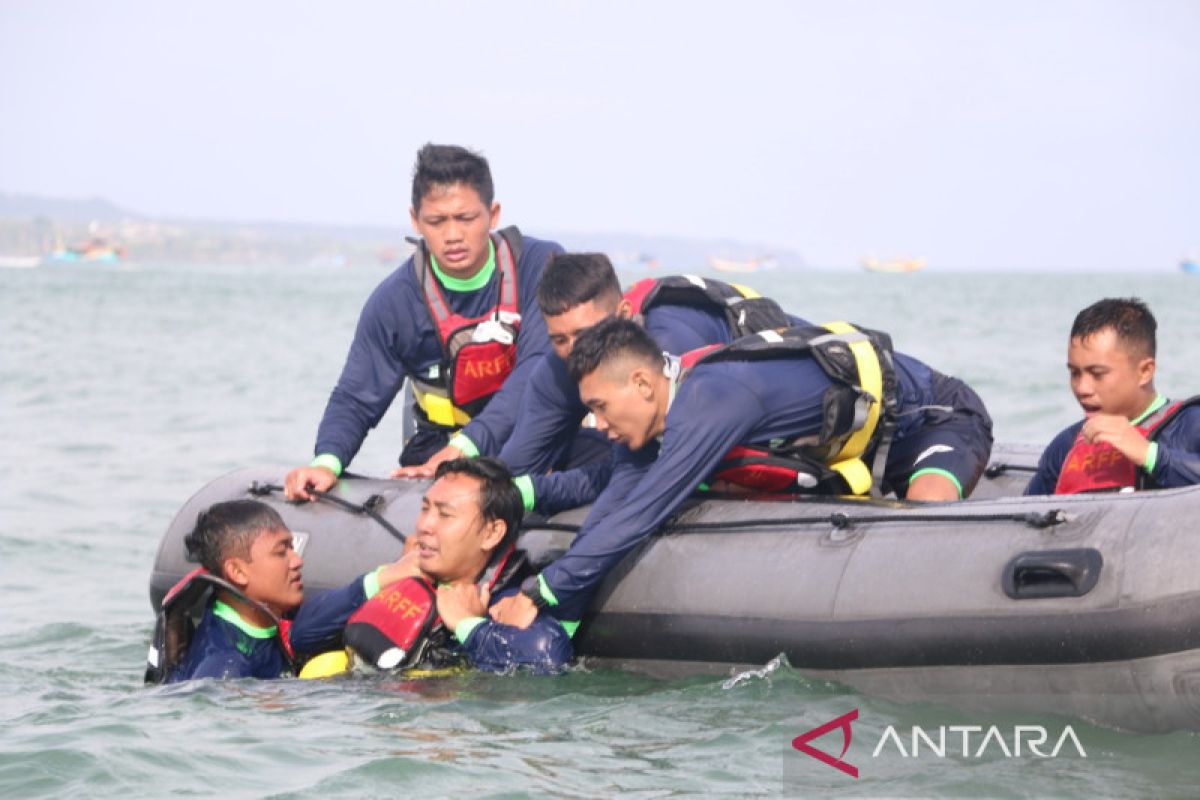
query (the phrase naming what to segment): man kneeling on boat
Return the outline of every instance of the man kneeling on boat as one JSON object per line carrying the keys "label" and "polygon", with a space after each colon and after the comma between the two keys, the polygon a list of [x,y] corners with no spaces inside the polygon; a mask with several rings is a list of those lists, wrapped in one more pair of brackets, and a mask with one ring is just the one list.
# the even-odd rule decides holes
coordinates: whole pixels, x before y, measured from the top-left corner
{"label": "man kneeling on boat", "polygon": [[1086,417],[1060,432],[1043,453],[1036,473],[1026,489],[1026,495],[1058,494],[1133,489],[1181,487],[1200,483],[1200,396],[1173,403],[1155,389],[1156,321],[1147,306],[1140,299],[1106,299],[1095,303],[1077,314],[1070,333],[1067,362],[1072,390]]}
{"label": "man kneeling on boat", "polygon": [[[253,499],[217,503],[199,515],[194,530],[184,539],[190,558],[202,564],[165,595],[156,627],[146,675],[147,683],[170,683],[197,678],[277,678],[292,672],[305,657],[340,645],[343,629],[352,614],[383,587],[415,572],[415,555],[358,577],[344,587],[305,597],[302,576],[303,559],[293,546],[293,535],[274,508]],[[206,603],[199,626],[191,633],[191,613],[202,601]]]}
{"label": "man kneeling on boat", "polygon": [[968,386],[892,349],[886,336],[840,323],[763,332],[676,358],[664,355],[649,334],[628,320],[608,319],[580,334],[567,365],[600,429],[618,445],[615,467],[568,552],[522,588],[522,597],[497,608],[498,618],[520,625],[536,607],[552,606],[561,619],[576,619],[606,572],[663,523],[704,482],[715,478],[773,491],[798,488],[834,494],[878,494],[889,489],[912,500],[954,500],[969,493],[981,475],[991,450],[991,422],[981,401]]}

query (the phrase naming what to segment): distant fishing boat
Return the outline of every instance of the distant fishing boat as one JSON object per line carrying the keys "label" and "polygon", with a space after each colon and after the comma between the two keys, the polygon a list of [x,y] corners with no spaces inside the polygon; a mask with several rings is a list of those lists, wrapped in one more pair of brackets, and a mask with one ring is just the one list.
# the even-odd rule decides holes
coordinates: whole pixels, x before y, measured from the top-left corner
{"label": "distant fishing boat", "polygon": [[0,268],[32,268],[38,266],[43,259],[39,256],[11,255],[0,255]]}
{"label": "distant fishing boat", "polygon": [[882,259],[867,257],[861,260],[862,267],[870,272],[885,273],[909,273],[918,271],[924,268],[928,261],[924,258],[904,258]]}
{"label": "distant fishing boat", "polygon": [[1192,274],[1200,274],[1200,256],[1190,256],[1182,259],[1179,263],[1180,270],[1185,273]]}
{"label": "distant fishing boat", "polygon": [[95,237],[81,244],[57,248],[50,255],[50,259],[54,261],[71,263],[82,262],[105,263],[117,263],[123,260],[127,254],[125,248],[119,245],[112,244],[101,238]]}
{"label": "distant fishing boat", "polygon": [[709,265],[714,269],[722,272],[735,273],[749,273],[773,269],[778,267],[778,262],[774,257],[768,256],[757,257],[745,260],[738,260],[722,258],[713,256],[709,258]]}

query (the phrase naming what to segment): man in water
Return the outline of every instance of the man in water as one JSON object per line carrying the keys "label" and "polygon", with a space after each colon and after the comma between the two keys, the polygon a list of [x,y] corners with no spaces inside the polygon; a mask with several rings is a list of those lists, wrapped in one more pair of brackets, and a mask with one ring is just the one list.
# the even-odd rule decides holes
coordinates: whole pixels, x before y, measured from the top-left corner
{"label": "man in water", "polygon": [[1108,298],[1098,301],[1077,314],[1070,332],[1067,359],[1071,388],[1084,413],[1084,418],[1059,433],[1042,454],[1037,471],[1026,490],[1026,495],[1060,494],[1140,488],[1172,488],[1200,483],[1200,397],[1173,404],[1155,389],[1156,355],[1156,320],[1142,300]]}
{"label": "man in water", "polygon": [[[560,619],[578,620],[595,588],[612,567],[655,530],[701,485],[715,474],[729,480],[778,472],[775,460],[763,459],[745,466],[745,450],[779,451],[778,443],[792,443],[803,468],[791,471],[791,484],[845,483],[859,491],[891,489],[911,500],[952,500],[969,494],[982,473],[991,449],[991,421],[979,398],[963,382],[939,374],[914,358],[891,352],[884,336],[853,329],[839,335],[821,327],[758,334],[702,356],[681,374],[678,360],[664,355],[645,330],[628,320],[603,321],[578,336],[567,366],[599,428],[617,445],[617,465],[567,553],[522,587],[522,595],[494,610],[497,617],[518,626],[548,605]],[[860,410],[868,421],[886,405],[894,424],[889,447],[860,420]],[[851,386],[846,370],[855,371],[864,384],[873,383],[869,372],[883,370],[882,387],[869,409],[861,403],[872,394]],[[833,363],[859,344],[871,347],[839,371]],[[864,460],[877,462],[874,471]]]}
{"label": "man in water", "polygon": [[482,156],[460,147],[428,144],[418,153],[412,186],[411,221],[423,238],[414,255],[375,289],[363,309],[347,359],[318,429],[314,458],[308,465],[291,470],[285,480],[285,494],[291,499],[313,499],[310,489],[327,491],[353,459],[369,430],[379,422],[408,377],[413,381],[418,432],[404,444],[397,476],[431,471],[441,461],[461,456],[495,455],[511,433],[529,372],[549,346],[534,295],[547,259],[562,248],[555,243],[522,236],[514,227],[492,233],[501,220],[488,163]]}
{"label": "man in water", "polygon": [[[413,556],[362,575],[342,588],[321,592],[306,601],[302,576],[303,560],[293,547],[293,535],[275,510],[256,499],[218,503],[199,515],[195,527],[184,541],[190,554],[215,581],[203,580],[203,586],[216,585],[197,629],[175,665],[162,664],[164,642],[157,642],[151,665],[167,683],[200,678],[278,678],[292,671],[293,664],[305,657],[339,645],[343,628],[351,615],[381,589],[415,572]],[[194,572],[170,593],[163,607],[170,607],[170,597],[198,578]],[[180,607],[173,612],[186,615],[191,609]]]}

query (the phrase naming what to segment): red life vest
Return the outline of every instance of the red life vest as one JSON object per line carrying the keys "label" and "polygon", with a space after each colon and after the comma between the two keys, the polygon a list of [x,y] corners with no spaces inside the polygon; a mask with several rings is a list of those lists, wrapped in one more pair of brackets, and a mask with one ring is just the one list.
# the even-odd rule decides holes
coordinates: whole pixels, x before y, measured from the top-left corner
{"label": "red life vest", "polygon": [[679,305],[713,311],[724,315],[734,340],[764,330],[791,327],[791,320],[775,301],[764,297],[748,287],[690,275],[643,279],[634,284],[623,296],[630,305],[632,318],[640,324],[644,324],[644,315],[651,308],[659,304]]}
{"label": "red life vest", "polygon": [[230,583],[212,574],[202,567],[198,567],[186,575],[165,594],[157,617],[144,678],[146,684],[157,684],[165,682],[186,653],[195,631],[195,619],[201,615],[213,593],[220,589],[230,593],[267,614],[276,623],[276,640],[284,652],[290,668],[295,671],[295,656],[290,640],[291,621],[280,619],[263,605],[249,598]]}
{"label": "red life vest", "polygon": [[468,318],[452,312],[431,267],[428,252],[422,241],[414,258],[425,301],[442,346],[443,358],[434,376],[413,381],[417,404],[435,427],[459,428],[483,409],[491,397],[500,389],[515,366],[520,325],[517,265],[522,250],[522,240],[518,228],[510,227],[492,235],[499,278],[497,303],[482,316]]}
{"label": "red life vest", "polygon": [[[769,447],[740,445],[730,450],[714,470],[709,480],[722,480],[766,492],[791,491],[826,494],[879,494],[885,457],[895,427],[896,383],[889,336],[842,323],[765,332],[742,338],[728,345],[710,345],[681,356],[681,382],[697,364],[710,361],[749,360],[810,356],[834,382],[823,398],[823,417],[820,431],[815,435]],[[873,453],[874,469],[863,458]]]}
{"label": "red life vest", "polygon": [[[1139,467],[1108,442],[1089,443],[1084,440],[1081,429],[1064,461],[1053,494],[1068,494],[1111,491],[1139,487],[1142,482]],[[1147,440],[1154,441],[1157,432],[1183,408],[1185,401],[1165,405],[1134,426]]]}
{"label": "red life vest", "polygon": [[[444,629],[436,609],[436,589],[425,577],[409,577],[382,589],[349,618],[345,630],[344,643],[364,661],[378,669],[405,669],[419,664]],[[510,580],[517,570],[524,566],[524,557],[514,558],[515,543],[496,553],[476,584],[492,590],[497,584]]]}

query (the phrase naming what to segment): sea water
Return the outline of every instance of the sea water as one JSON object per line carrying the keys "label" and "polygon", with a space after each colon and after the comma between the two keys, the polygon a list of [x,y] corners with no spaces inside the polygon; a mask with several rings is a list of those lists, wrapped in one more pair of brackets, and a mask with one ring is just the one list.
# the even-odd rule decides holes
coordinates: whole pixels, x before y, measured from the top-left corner
{"label": "sea water", "polygon": [[[146,689],[140,681],[152,622],[147,580],[159,539],[180,505],[207,481],[243,465],[296,465],[309,459],[316,425],[340,369],[362,302],[386,271],[368,269],[77,266],[0,272],[0,795],[4,797],[381,797],[420,792],[422,796],[695,796],[1196,797],[1200,742],[1194,734],[1140,735],[1097,727],[1082,719],[1044,715],[984,715],[932,704],[901,706],[806,677],[779,661],[739,674],[664,679],[587,664],[559,678],[468,674],[432,680],[213,682]],[[1042,443],[1080,415],[1065,381],[1065,338],[1076,310],[1103,296],[1140,295],[1160,320],[1158,388],[1176,398],[1200,391],[1199,280],[1183,274],[974,274],[929,272],[903,276],[778,270],[743,277],[811,320],[846,319],[892,332],[897,347],[975,385],[995,417],[997,440]],[[1069,725],[1085,755],[1068,745],[1055,757],[1009,757],[992,741],[981,754],[952,745],[944,757],[874,749],[890,725],[900,731],[998,725],[1011,749],[1014,726],[1041,726],[1054,742]],[[860,770],[858,779],[791,748],[793,738],[858,709],[846,760]],[[401,428],[394,412],[370,437],[354,468],[381,475],[394,463]],[[842,750],[840,731],[815,743],[834,757]]]}

